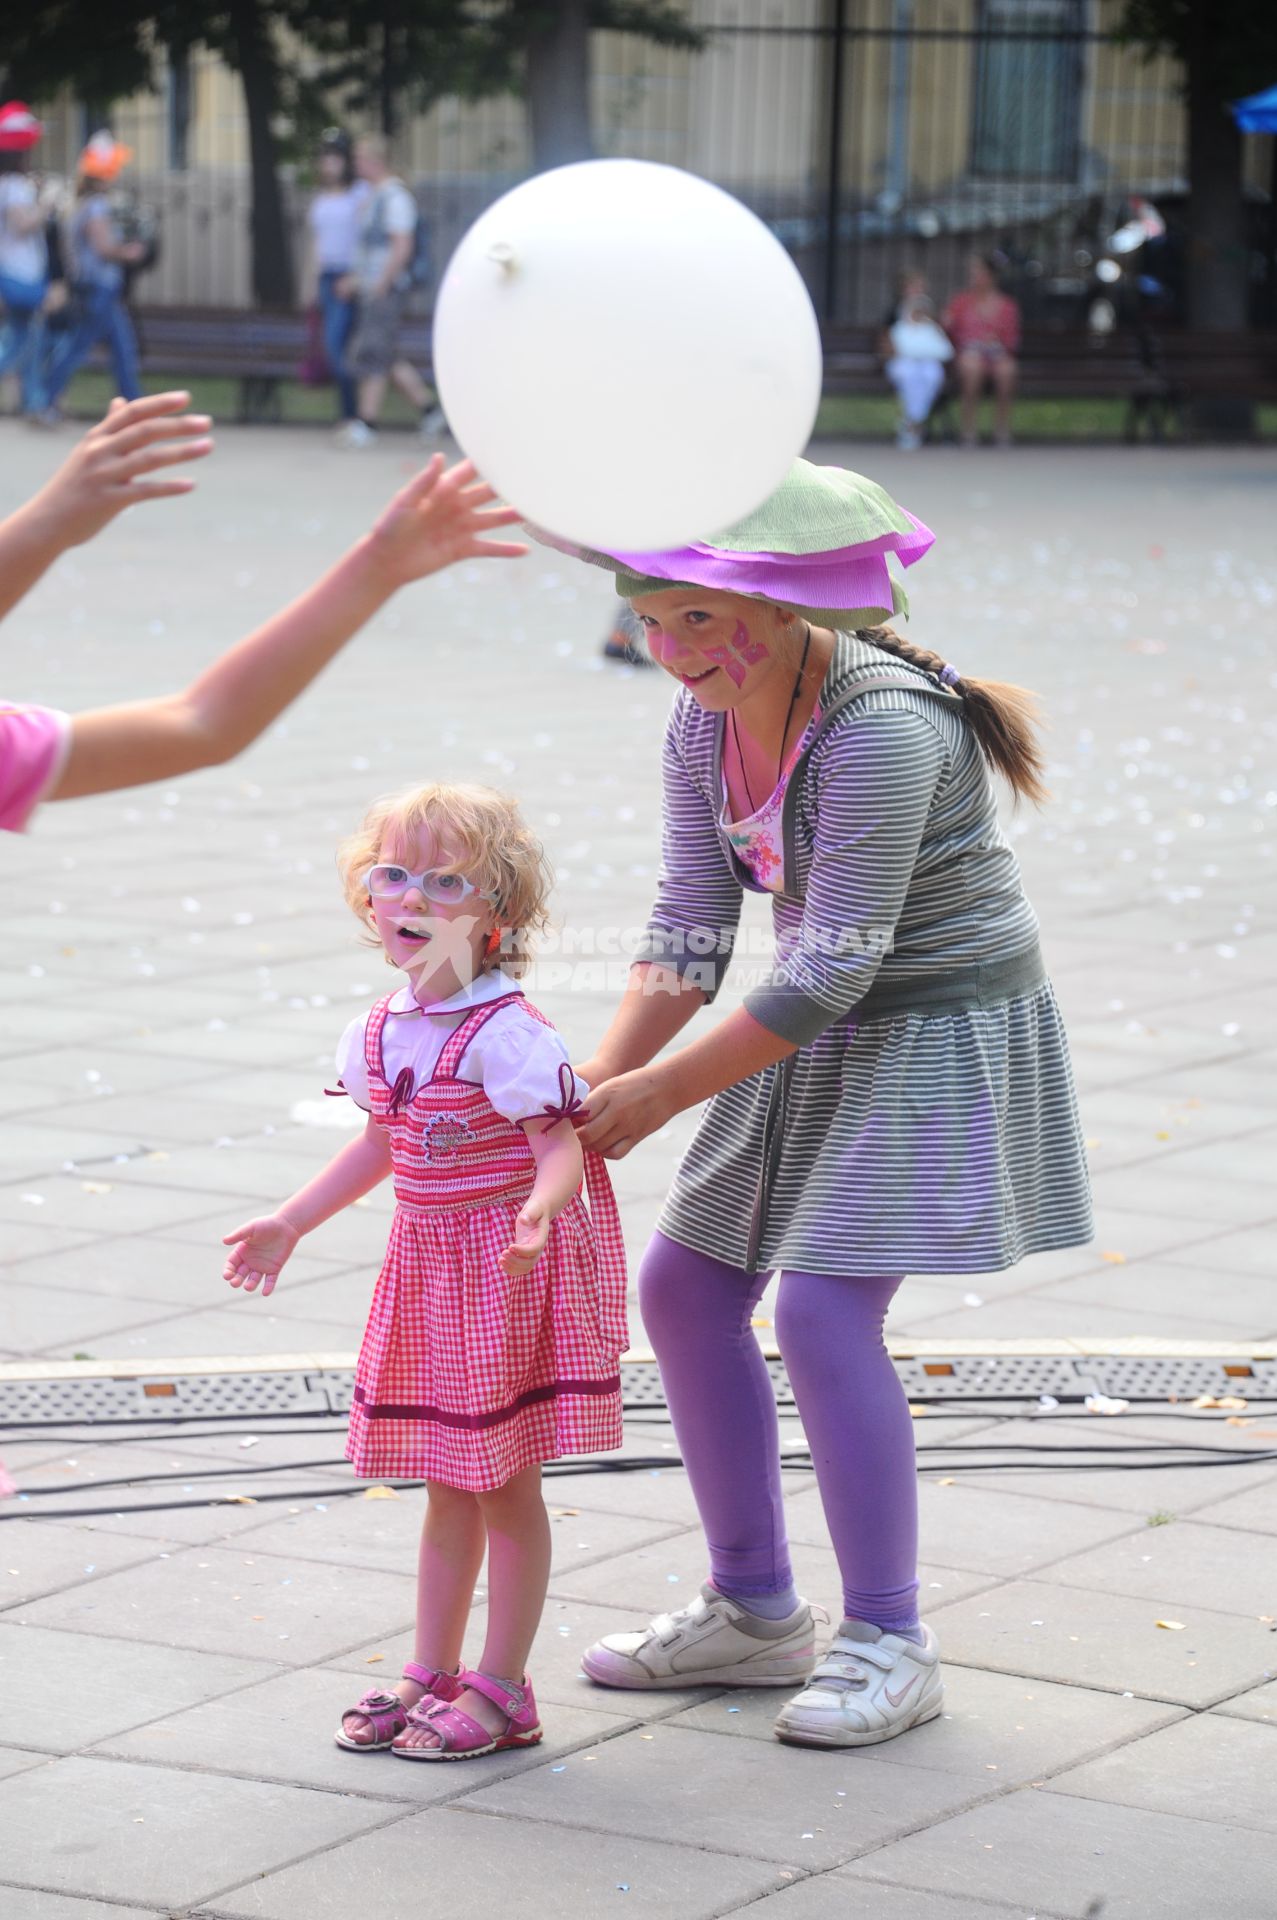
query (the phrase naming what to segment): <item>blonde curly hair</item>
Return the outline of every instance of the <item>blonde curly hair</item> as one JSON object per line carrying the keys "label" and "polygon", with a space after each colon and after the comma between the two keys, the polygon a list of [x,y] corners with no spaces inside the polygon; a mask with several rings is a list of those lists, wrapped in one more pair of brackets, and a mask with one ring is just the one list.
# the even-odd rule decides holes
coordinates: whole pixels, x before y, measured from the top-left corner
{"label": "blonde curly hair", "polygon": [[484,961],[484,972],[499,967],[513,978],[521,977],[531,962],[536,936],[547,926],[553,877],[542,846],[526,825],[513,798],[487,786],[429,784],[379,798],[371,805],[358,831],[339,843],[337,863],[346,903],[367,928],[372,904],[362,878],[369,868],[385,858],[396,859],[424,830],[433,843],[441,872],[457,872],[490,898],[501,938],[500,949]]}

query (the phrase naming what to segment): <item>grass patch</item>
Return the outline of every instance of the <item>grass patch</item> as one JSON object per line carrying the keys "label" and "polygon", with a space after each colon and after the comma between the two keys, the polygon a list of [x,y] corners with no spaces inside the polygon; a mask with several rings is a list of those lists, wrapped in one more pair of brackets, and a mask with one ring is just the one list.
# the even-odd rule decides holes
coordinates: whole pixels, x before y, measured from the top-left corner
{"label": "grass patch", "polygon": [[[1110,444],[1121,443],[1126,403],[1116,399],[1023,400],[1016,402],[1014,424],[1017,438],[1027,442]],[[895,433],[896,413],[893,398],[883,395],[830,395],[822,400],[813,437],[892,442]],[[167,377],[148,375],[143,384],[150,393],[184,385],[190,389],[194,409],[212,414],[214,421],[233,422],[239,418],[239,389],[237,380],[199,377],[184,382],[177,374]],[[336,389],[307,387],[298,381],[283,381],[279,389],[281,424],[334,427],[336,420]],[[63,399],[67,412],[77,418],[96,419],[104,412],[115,388],[105,372],[93,370],[76,375]],[[389,427],[416,425],[416,414],[401,395],[391,390],[383,410],[383,423]],[[1256,408],[1256,437],[1263,442],[1277,440],[1277,405]]]}

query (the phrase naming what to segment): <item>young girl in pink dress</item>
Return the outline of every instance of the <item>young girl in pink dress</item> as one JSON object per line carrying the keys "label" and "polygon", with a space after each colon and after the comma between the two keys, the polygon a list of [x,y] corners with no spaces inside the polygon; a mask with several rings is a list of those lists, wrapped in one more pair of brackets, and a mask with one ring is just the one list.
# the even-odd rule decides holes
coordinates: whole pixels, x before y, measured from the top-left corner
{"label": "young girl in pink dress", "polygon": [[[584,1104],[562,1040],[516,985],[546,914],[549,877],[542,852],[508,798],[483,787],[429,786],[377,803],[338,854],[348,903],[411,983],[350,1024],[339,1046],[340,1088],[369,1113],[365,1132],[274,1214],[234,1229],[224,1275],[231,1285],[268,1295],[301,1236],[393,1174],[397,1207],[357,1366],[347,1455],[361,1474],[424,1478],[429,1492],[420,1552],[415,1656],[394,1693],[370,1692],[343,1715],[336,1743],[356,1753],[386,1749],[414,1761],[458,1759],[538,1742],[542,1735],[526,1665],[549,1583],[550,1529],[541,1491],[541,1461],[621,1444],[620,1356],[626,1346],[624,1250],[604,1163],[581,1150],[571,1120]],[[485,1550],[489,1557],[488,1632],[478,1668],[460,1667],[462,1640]],[[580,1196],[583,1164],[590,1206]]]}

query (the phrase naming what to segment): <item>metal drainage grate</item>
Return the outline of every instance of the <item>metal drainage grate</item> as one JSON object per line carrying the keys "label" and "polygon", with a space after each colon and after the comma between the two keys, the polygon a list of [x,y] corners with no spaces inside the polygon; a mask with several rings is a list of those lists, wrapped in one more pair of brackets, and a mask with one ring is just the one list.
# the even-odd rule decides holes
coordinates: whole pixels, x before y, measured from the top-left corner
{"label": "metal drainage grate", "polygon": [[[0,1427],[222,1418],[339,1415],[349,1410],[354,1377],[352,1364],[331,1364],[308,1368],[286,1360],[276,1368],[260,1365],[241,1372],[212,1361],[199,1370],[188,1361],[170,1372],[114,1376],[87,1368],[46,1378],[22,1374],[12,1365],[0,1374]],[[1215,1351],[1210,1353],[1058,1355],[1011,1353],[895,1356],[896,1369],[910,1401],[1036,1401],[1043,1395],[1076,1402],[1095,1392],[1133,1401],[1185,1404],[1204,1394],[1277,1401],[1277,1356]],[[641,1358],[622,1362],[622,1393],[628,1411],[665,1410],[664,1389],[655,1362]],[[782,1360],[772,1351],[766,1359],[777,1406],[790,1407],[794,1402]]]}

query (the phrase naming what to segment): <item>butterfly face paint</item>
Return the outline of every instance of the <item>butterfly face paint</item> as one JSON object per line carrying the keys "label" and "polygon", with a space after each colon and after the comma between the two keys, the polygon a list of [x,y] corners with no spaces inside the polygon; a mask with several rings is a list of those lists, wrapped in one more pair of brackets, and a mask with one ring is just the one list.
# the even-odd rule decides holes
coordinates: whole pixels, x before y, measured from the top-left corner
{"label": "butterfly face paint", "polygon": [[752,639],[743,623],[738,621],[731,641],[706,647],[704,653],[706,659],[722,667],[738,688],[744,684],[747,668],[768,657],[770,652],[761,642]]}

